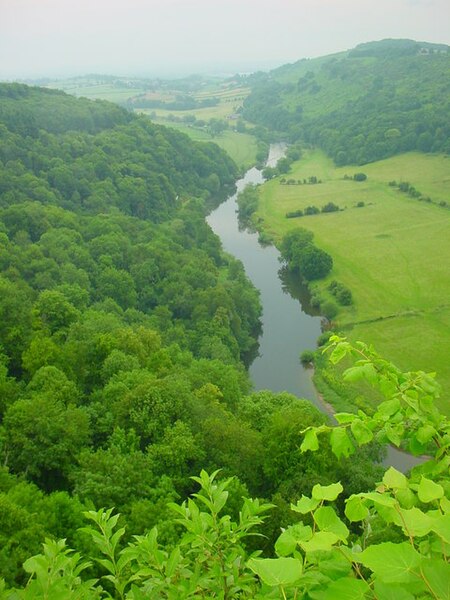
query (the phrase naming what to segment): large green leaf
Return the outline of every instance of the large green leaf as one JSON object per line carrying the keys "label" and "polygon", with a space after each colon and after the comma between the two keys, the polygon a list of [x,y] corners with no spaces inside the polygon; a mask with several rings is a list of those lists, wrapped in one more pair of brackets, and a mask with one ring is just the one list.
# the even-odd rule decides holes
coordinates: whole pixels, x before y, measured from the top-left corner
{"label": "large green leaf", "polygon": [[363,493],[359,494],[360,497],[365,498],[372,501],[376,505],[380,505],[388,507],[392,507],[396,505],[395,499],[387,494],[383,494],[376,492],[369,492],[367,493]]}
{"label": "large green leaf", "polygon": [[339,537],[335,534],[330,532],[318,532],[313,535],[310,541],[299,541],[300,545],[305,552],[328,551],[339,541]]}
{"label": "large green leaf", "polygon": [[365,423],[359,419],[355,419],[351,424],[351,430],[354,437],[357,443],[361,445],[365,444],[369,442],[373,439],[373,433]]}
{"label": "large green leaf", "polygon": [[349,531],[347,527],[337,515],[332,506],[322,506],[315,511],[314,516],[314,520],[321,531],[325,531],[333,533],[342,541],[346,542],[349,534]]}
{"label": "large green leaf", "polygon": [[432,589],[435,598],[439,598],[439,600],[450,600],[450,564],[437,560],[431,560],[424,563],[422,570],[427,584]]}
{"label": "large green leaf", "polygon": [[434,519],[430,517],[425,513],[416,507],[409,509],[400,509],[399,512],[401,516],[401,521],[404,530],[407,535],[411,535],[415,537],[421,537],[426,535],[433,529]]}
{"label": "large green leaf", "polygon": [[300,447],[301,452],[304,452],[308,450],[313,451],[318,450],[319,446],[317,435],[316,431],[313,429],[309,429],[305,434],[303,441]]}
{"label": "large green leaf", "polygon": [[390,467],[385,473],[383,477],[383,483],[388,487],[394,489],[408,489],[408,481],[404,474],[398,471],[394,468]]}
{"label": "large green leaf", "polygon": [[396,398],[394,399],[385,401],[378,405],[378,409],[375,416],[380,415],[386,419],[393,415],[400,409],[401,405],[399,400]]}
{"label": "large green leaf", "polygon": [[375,582],[374,589],[376,596],[377,600],[414,600],[415,596],[405,589],[404,585],[398,584],[393,584],[391,583],[387,584],[377,580]]}
{"label": "large green leaf", "polygon": [[354,452],[354,447],[347,433],[346,429],[338,427],[334,427],[331,432],[330,440],[332,449],[333,452],[338,459],[343,456],[347,457]]}
{"label": "large green leaf", "polygon": [[320,502],[319,499],[312,498],[302,495],[301,499],[297,501],[297,504],[291,504],[291,510],[304,514],[311,512],[316,509]]}
{"label": "large green leaf", "polygon": [[449,514],[441,515],[433,519],[432,530],[444,540],[448,544],[450,544],[450,512]]}
{"label": "large green leaf", "polygon": [[317,484],[313,487],[312,492],[312,498],[319,500],[335,501],[339,494],[344,490],[342,485],[339,481],[338,483],[327,485],[329,486],[322,486],[321,484]]}
{"label": "large green leaf", "polygon": [[315,592],[310,592],[310,597],[314,600],[364,600],[367,598],[366,594],[370,593],[370,586],[364,581],[352,578],[342,578],[335,581],[333,581],[326,589]]}
{"label": "large green leaf", "polygon": [[302,540],[309,540],[312,536],[312,530],[310,526],[306,526],[301,523],[299,523],[289,527],[280,535],[275,544],[275,550],[278,556],[287,556],[293,553],[296,548],[299,541]]}
{"label": "large green leaf", "polygon": [[265,583],[270,586],[291,585],[300,579],[303,569],[303,564],[301,560],[293,558],[259,559],[257,558],[251,558],[246,565]]}
{"label": "large green leaf", "polygon": [[345,514],[349,521],[354,522],[364,520],[368,516],[369,512],[368,508],[366,507],[363,499],[359,496],[352,496],[346,501]]}
{"label": "large green leaf", "polygon": [[359,555],[358,561],[373,571],[376,576],[382,581],[386,583],[407,583],[416,580],[420,569],[422,557],[409,543],[405,542],[399,544],[395,544],[391,542],[386,542],[376,545],[370,546]]}
{"label": "large green leaf", "polygon": [[429,479],[425,477],[422,477],[418,487],[418,496],[421,502],[428,503],[439,499],[444,496],[444,490],[442,486]]}

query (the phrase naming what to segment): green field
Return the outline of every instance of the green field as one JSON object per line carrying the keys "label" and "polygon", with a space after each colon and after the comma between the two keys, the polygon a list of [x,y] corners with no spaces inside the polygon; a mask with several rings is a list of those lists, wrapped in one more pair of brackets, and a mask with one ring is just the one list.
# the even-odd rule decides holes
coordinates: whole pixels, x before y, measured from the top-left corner
{"label": "green field", "polygon": [[[329,280],[336,279],[351,288],[354,300],[353,306],[341,309],[337,319],[338,327],[353,339],[359,339],[374,344],[379,351],[403,369],[437,371],[439,381],[445,386],[450,386],[450,363],[448,357],[450,346],[450,210],[411,198],[386,184],[391,180],[408,181],[434,201],[450,200],[450,157],[410,153],[360,167],[335,168],[332,161],[321,152],[315,150],[296,163],[287,177],[297,180],[315,176],[324,181],[316,185],[280,185],[279,177],[262,186],[260,206],[255,218],[261,219],[261,228],[277,240],[290,229],[301,226],[314,232],[317,245],[330,253],[334,261],[333,271],[327,279],[318,284],[323,294]],[[338,205],[342,211],[286,220],[285,213],[313,205],[319,208],[330,201]],[[364,183],[342,179],[345,174],[351,175],[360,170],[369,177]],[[363,201],[365,206],[357,208],[357,203]]]}
{"label": "green field", "polygon": [[116,103],[125,102],[129,99],[143,92],[145,90],[134,87],[118,87],[111,84],[105,84],[87,85],[83,83],[78,84],[74,82],[70,82],[66,84],[63,82],[57,82],[57,83],[49,85],[49,87],[60,89],[69,94],[79,97],[85,97],[89,99],[101,99]]}
{"label": "green field", "polygon": [[254,136],[229,130],[224,131],[219,135],[213,136],[205,130],[189,126],[184,124],[174,123],[164,120],[163,124],[183,132],[196,141],[209,142],[214,142],[226,151],[236,163],[242,171],[246,170],[256,163],[256,154],[257,150],[256,139]]}
{"label": "green field", "polygon": [[[213,118],[222,119],[226,119],[235,116],[234,120],[236,120],[237,111],[242,105],[243,101],[250,91],[249,88],[230,86],[224,86],[216,84],[200,91],[192,93],[192,97],[199,101],[209,99],[213,99],[218,100],[218,104],[214,106],[197,108],[186,110],[170,110],[162,108],[138,108],[137,111],[146,114],[152,114],[161,119],[167,119],[170,115],[181,118],[188,116],[194,116],[198,120],[208,121]],[[165,97],[161,96],[161,100],[167,100]],[[158,94],[151,96],[157,98]]]}

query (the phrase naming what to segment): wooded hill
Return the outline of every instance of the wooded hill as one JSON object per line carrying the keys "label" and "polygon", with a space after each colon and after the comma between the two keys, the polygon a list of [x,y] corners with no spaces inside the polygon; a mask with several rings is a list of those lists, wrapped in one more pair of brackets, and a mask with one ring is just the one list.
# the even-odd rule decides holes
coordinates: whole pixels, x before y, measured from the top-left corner
{"label": "wooded hill", "polygon": [[180,529],[169,515],[168,501],[184,497],[196,488],[190,477],[204,469],[222,469],[222,477],[236,475],[233,492],[237,502],[242,495],[276,496],[281,507],[271,526],[277,531],[289,498],[307,491],[313,478],[327,483],[339,472],[348,494],[374,482],[376,470],[364,456],[378,452],[377,448],[361,453],[361,461],[352,470],[350,460],[331,470],[329,447],[300,466],[298,458],[286,465],[282,455],[298,447],[301,427],[326,421],[311,404],[286,394],[250,393],[251,385],[242,361],[255,346],[261,312],[258,296],[238,262],[223,254],[219,240],[205,223],[206,205],[217,201],[238,176],[235,164],[214,144],[193,143],[187,136],[132,115],[114,105],[74,98],[58,92],[5,84],[0,86],[0,469],[0,573],[10,585],[27,580],[21,565],[27,556],[39,552],[45,537],[67,539],[69,544],[86,547],[86,538],[78,532],[86,508],[115,507],[136,535],[158,524],[163,540],[179,540]]}
{"label": "wooded hill", "polygon": [[334,159],[337,165],[367,163],[399,153],[414,150],[426,152],[450,152],[450,48],[445,45],[431,44],[406,40],[387,40],[362,44],[349,51],[314,59],[305,59],[289,64],[267,73],[258,73],[248,78],[253,90],[244,103],[243,117],[293,141],[300,140],[321,147]]}

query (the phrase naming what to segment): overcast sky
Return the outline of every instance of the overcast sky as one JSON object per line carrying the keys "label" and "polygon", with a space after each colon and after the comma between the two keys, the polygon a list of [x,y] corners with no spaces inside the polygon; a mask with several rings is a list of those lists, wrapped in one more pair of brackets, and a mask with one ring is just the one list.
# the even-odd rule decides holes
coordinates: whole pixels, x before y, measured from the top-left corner
{"label": "overcast sky", "polygon": [[450,44],[450,0],[0,0],[0,78],[15,78],[100,73],[124,75],[180,75],[198,72],[218,73],[241,72],[270,68],[306,57],[315,57],[351,48],[359,43],[391,37]]}

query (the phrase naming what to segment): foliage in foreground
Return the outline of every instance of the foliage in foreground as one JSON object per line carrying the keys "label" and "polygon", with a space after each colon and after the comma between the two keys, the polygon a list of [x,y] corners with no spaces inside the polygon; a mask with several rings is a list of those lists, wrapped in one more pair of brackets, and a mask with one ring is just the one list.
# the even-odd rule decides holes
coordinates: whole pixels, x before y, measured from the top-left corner
{"label": "foliage in foreground", "polygon": [[338,516],[339,497],[343,490],[340,482],[328,485],[317,484],[291,508],[302,520],[284,529],[275,544],[274,558],[262,558],[259,551],[249,552],[247,542],[249,536],[263,530],[264,514],[271,506],[246,498],[236,520],[229,516],[226,509],[230,480],[217,481],[217,471],[210,476],[204,471],[195,479],[201,490],[181,505],[171,504],[177,523],[185,532],[178,544],[167,549],[158,544],[156,528],[125,545],[120,545],[126,529],[118,527],[119,516],[105,509],[85,513],[92,525],[84,529],[91,537],[96,549],[93,560],[104,570],[101,579],[83,578],[83,571],[89,572],[92,563],[66,547],[64,540],[45,542],[43,553],[26,561],[24,567],[31,577],[25,588],[13,591],[0,590],[1,599],[37,598],[125,598],[135,600],[145,598],[310,598],[314,600],[391,599],[409,600],[415,598],[450,599],[450,566],[448,560],[450,549],[450,423],[433,405],[440,390],[432,375],[421,372],[403,373],[361,342],[354,346],[333,335],[329,348],[331,361],[335,363],[349,357],[354,364],[343,373],[347,382],[364,379],[380,390],[386,398],[372,417],[362,413],[338,413],[336,428],[325,425],[308,428],[301,447],[301,452],[316,452],[323,437],[328,437],[337,460],[354,453],[356,448],[376,440],[406,447],[414,454],[428,453],[430,457],[407,476],[390,467],[375,490],[352,495],[345,502],[345,519]]}

